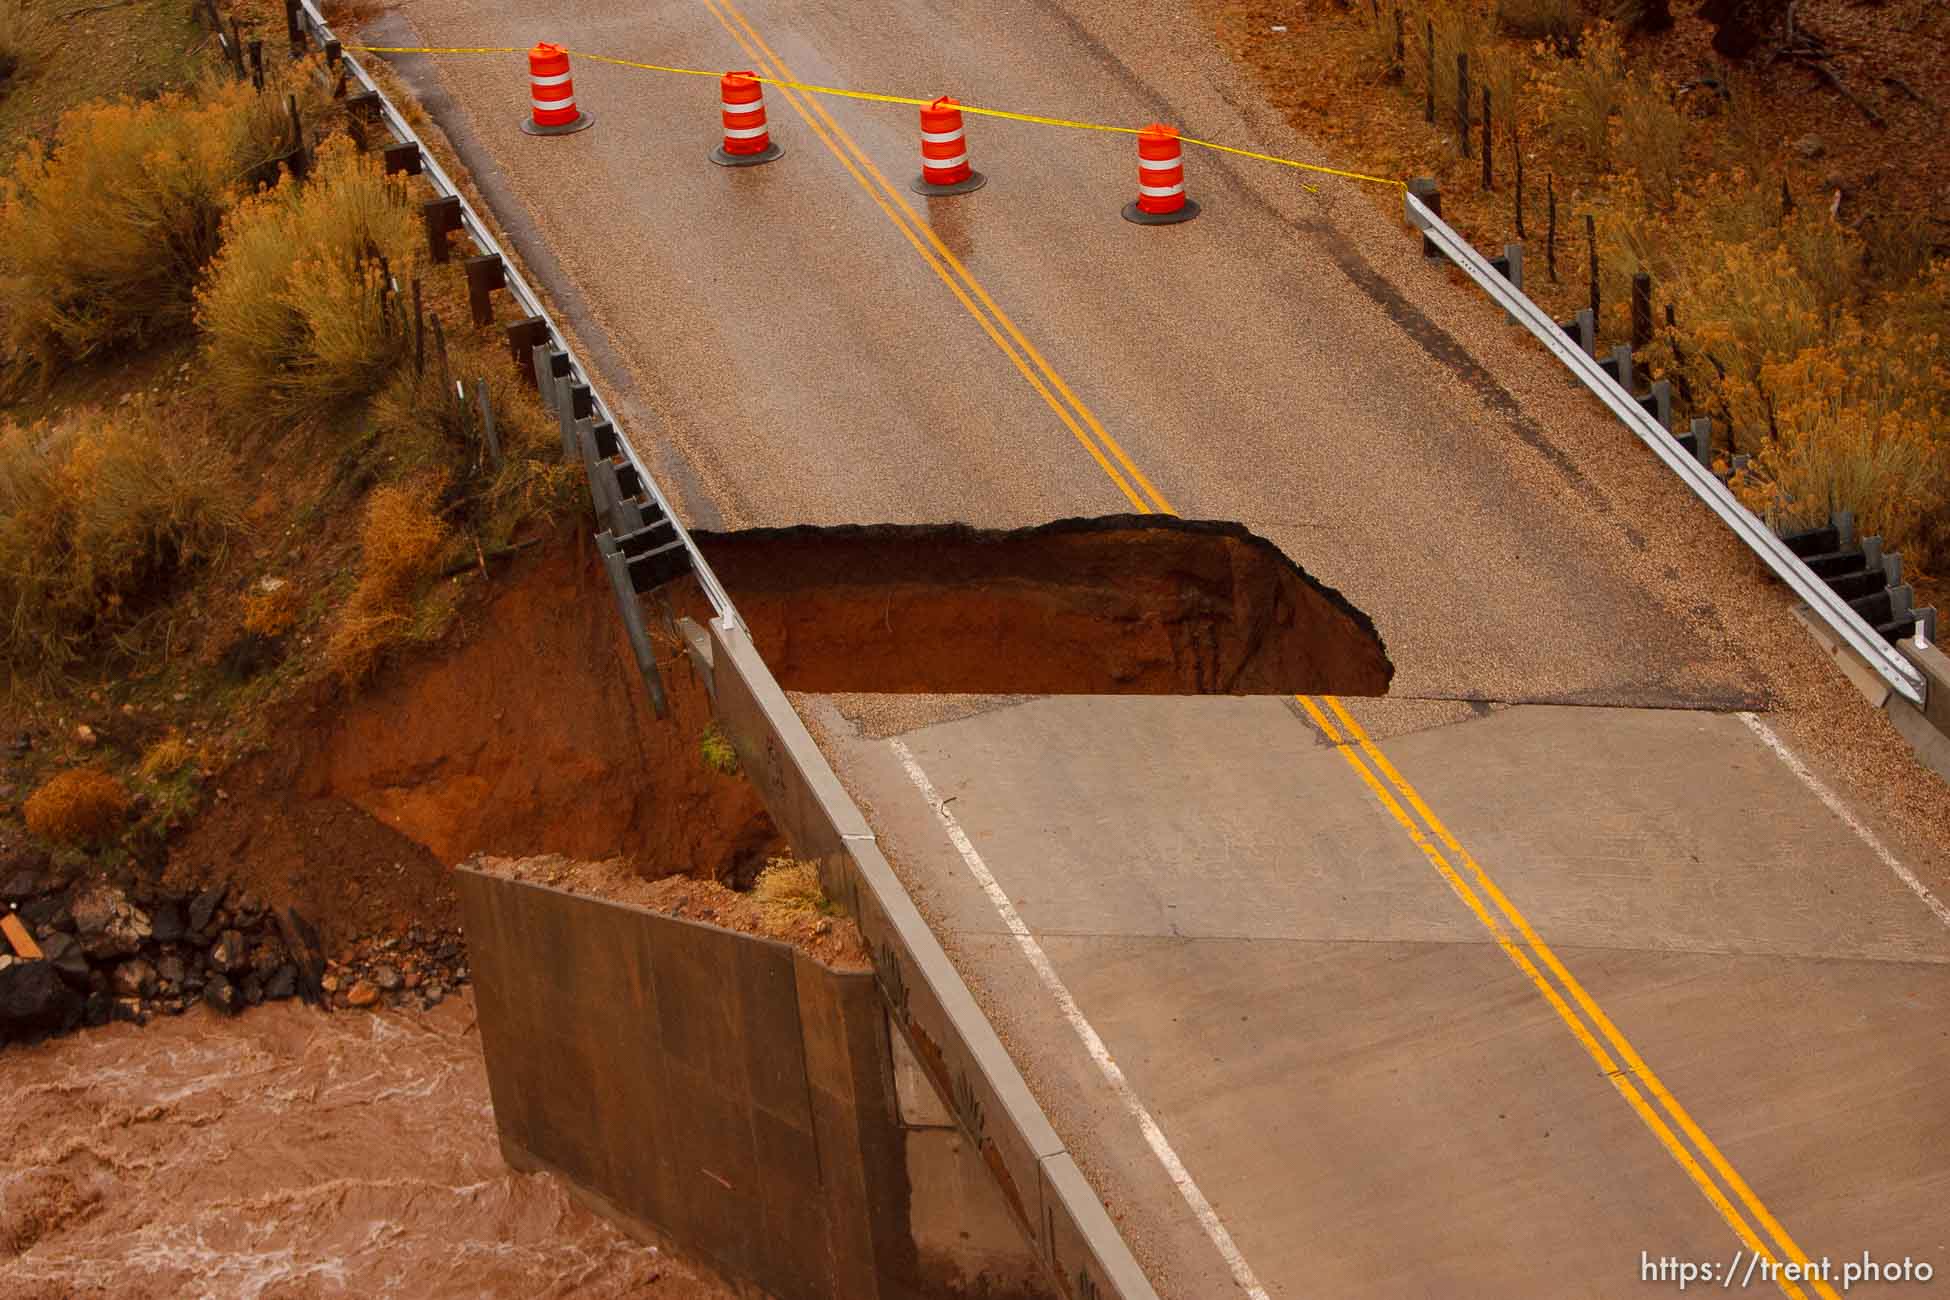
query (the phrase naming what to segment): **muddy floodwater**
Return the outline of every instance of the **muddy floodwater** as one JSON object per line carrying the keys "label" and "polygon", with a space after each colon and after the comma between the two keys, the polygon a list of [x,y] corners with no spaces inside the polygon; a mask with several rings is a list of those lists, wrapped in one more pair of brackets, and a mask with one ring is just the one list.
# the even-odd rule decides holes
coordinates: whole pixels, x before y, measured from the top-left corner
{"label": "muddy floodwater", "polygon": [[427,1013],[323,1014],[294,1002],[266,1006],[229,1022],[202,1008],[140,1028],[120,1023],[33,1047],[0,1049],[0,1291],[12,1300],[63,1297],[240,1297],[256,1300],[349,1296],[472,1297],[651,1297],[655,1300],[717,1300],[728,1295],[650,1247],[634,1242],[571,1200],[554,1178],[512,1174],[499,1155],[471,999],[463,995]]}

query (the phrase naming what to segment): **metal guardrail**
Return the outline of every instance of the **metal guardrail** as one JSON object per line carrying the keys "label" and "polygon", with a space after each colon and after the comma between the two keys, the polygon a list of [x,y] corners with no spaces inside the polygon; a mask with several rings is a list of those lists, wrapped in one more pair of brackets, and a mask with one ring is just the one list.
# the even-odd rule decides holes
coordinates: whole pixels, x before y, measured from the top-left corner
{"label": "metal guardrail", "polygon": [[[376,96],[385,125],[401,143],[412,143],[419,148],[422,176],[441,198],[454,198],[459,204],[462,232],[472,239],[483,255],[500,257],[505,271],[505,287],[526,314],[542,319],[559,348],[568,355],[572,376],[589,388],[594,417],[615,427],[620,448],[687,550],[697,580],[717,615],[738,626],[743,625],[729,597],[627,435],[613,407],[602,397],[592,370],[581,362],[543,303],[461,191],[380,86],[354,58],[342,51],[338,60],[365,89]],[[321,47],[337,38],[313,0],[298,0],[304,22]]]}
{"label": "metal guardrail", "polygon": [[1549,314],[1502,276],[1476,250],[1412,192],[1405,192],[1406,218],[1563,363],[1705,503],[1845,643],[1896,692],[1920,708],[1926,703],[1927,684],[1923,674],[1808,568],[1764,522],[1735,498],[1724,482],[1684,450],[1672,435],[1603,370],[1598,361],[1571,340]]}

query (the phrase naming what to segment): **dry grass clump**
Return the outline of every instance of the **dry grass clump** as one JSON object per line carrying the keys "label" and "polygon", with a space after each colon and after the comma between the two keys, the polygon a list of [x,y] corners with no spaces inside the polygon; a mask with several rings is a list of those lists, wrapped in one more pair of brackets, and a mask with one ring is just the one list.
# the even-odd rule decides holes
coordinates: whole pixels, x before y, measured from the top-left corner
{"label": "dry grass clump", "polygon": [[1557,71],[1562,95],[1553,123],[1556,130],[1575,144],[1600,172],[1610,170],[1612,162],[1612,120],[1626,104],[1629,87],[1621,46],[1615,29],[1600,22],[1588,32],[1575,59],[1566,61]]}
{"label": "dry grass clump", "polygon": [[148,748],[137,766],[138,773],[144,780],[154,783],[173,775],[195,760],[195,750],[180,736],[173,733]]}
{"label": "dry grass clump", "polygon": [[59,773],[30,795],[22,808],[29,831],[57,843],[78,846],[100,842],[123,821],[130,805],[129,794],[118,780],[97,768],[81,768]]}
{"label": "dry grass clump", "polygon": [[126,101],[86,106],[64,116],[51,149],[31,142],[0,182],[0,342],[14,378],[51,378],[64,364],[125,345],[141,346],[190,324],[197,280],[218,248],[222,218],[243,196],[250,170],[277,152],[282,138],[282,96],[215,79],[193,93],[171,93],[146,103]]}
{"label": "dry grass clump", "polygon": [[204,331],[212,390],[222,407],[255,426],[302,423],[345,401],[372,395],[406,353],[406,330],[397,286],[407,283],[417,264],[417,230],[403,178],[384,176],[379,158],[361,155],[341,136],[320,147],[310,178],[302,185],[286,183],[241,205],[223,224],[223,247],[197,300],[196,320]]}
{"label": "dry grass clump", "polygon": [[439,514],[439,503],[447,484],[443,476],[375,489],[368,502],[362,529],[362,567],[360,579],[337,622],[326,652],[328,664],[347,682],[359,682],[371,673],[391,645],[418,637],[427,630],[416,618],[419,591],[435,570],[451,531]]}
{"label": "dry grass clump", "polygon": [[787,932],[795,921],[815,917],[839,915],[839,909],[823,893],[816,864],[780,857],[772,860],[756,879],[751,894],[767,926],[774,931]]}
{"label": "dry grass clump", "polygon": [[165,597],[176,579],[218,556],[241,524],[241,496],[234,462],[199,427],[165,427],[157,416],[141,412],[113,417],[83,411],[55,429],[0,426],[0,658],[14,678],[57,675],[104,640],[132,629]]}

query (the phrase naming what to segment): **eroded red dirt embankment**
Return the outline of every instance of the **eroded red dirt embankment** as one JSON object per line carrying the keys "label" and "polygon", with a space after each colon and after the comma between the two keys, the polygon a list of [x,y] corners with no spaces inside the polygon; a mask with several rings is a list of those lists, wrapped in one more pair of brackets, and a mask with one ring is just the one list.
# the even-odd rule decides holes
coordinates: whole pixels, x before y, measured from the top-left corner
{"label": "eroded red dirt embankment", "polygon": [[[330,944],[411,921],[453,926],[459,917],[446,869],[476,853],[625,859],[646,876],[687,875],[745,882],[783,843],[749,782],[711,769],[699,754],[710,701],[684,652],[661,630],[653,631],[671,710],[659,721],[645,699],[595,548],[567,529],[499,570],[464,614],[464,635],[388,670],[357,694],[324,688],[281,720],[269,750],[224,773],[222,797],[172,855],[171,875],[196,882],[228,879],[317,920]],[[960,693],[1381,693],[1393,671],[1367,618],[1243,527],[1154,517],[1114,517],[1003,533],[953,526],[762,530],[700,538],[779,680],[792,690]],[[667,591],[681,612],[709,616],[688,582]]]}
{"label": "eroded red dirt embankment", "polygon": [[709,698],[677,646],[658,644],[671,715],[658,721],[644,696],[607,580],[590,544],[565,531],[496,573],[485,598],[468,607],[464,639],[390,669],[356,696],[328,689],[283,719],[270,749],[223,776],[225,795],[172,855],[172,870],[212,880],[226,876],[319,919],[330,941],[409,920],[459,921],[446,869],[476,852],[628,858],[651,875],[739,876],[783,845],[749,782],[711,769],[700,760],[699,738],[709,718]]}
{"label": "eroded red dirt embankment", "polygon": [[1314,580],[1271,543],[1236,524],[1134,515],[1064,520],[1028,530],[978,530],[963,525],[761,529],[695,536],[738,607],[772,672],[787,689],[811,692],[1056,694],[1382,694],[1394,672],[1371,620],[1334,590]]}

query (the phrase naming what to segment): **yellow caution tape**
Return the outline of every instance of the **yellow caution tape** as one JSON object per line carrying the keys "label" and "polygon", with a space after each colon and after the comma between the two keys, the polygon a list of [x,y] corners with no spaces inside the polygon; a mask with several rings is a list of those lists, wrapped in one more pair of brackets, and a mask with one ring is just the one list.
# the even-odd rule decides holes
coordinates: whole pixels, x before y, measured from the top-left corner
{"label": "yellow caution tape", "polygon": [[[1252,151],[1192,137],[1179,136],[1181,143],[1310,172],[1405,189],[1404,181],[1317,165],[1266,153]],[[961,113],[1063,128],[1133,135],[1142,134],[1139,128],[1036,115],[959,103]],[[871,102],[927,107],[935,100],[860,91],[753,75],[755,82],[803,92]],[[380,54],[518,54],[526,51],[515,47],[405,47],[350,45],[345,49]],[[693,76],[720,77],[724,72],[634,61],[578,50],[565,51],[574,58],[640,70]]]}

